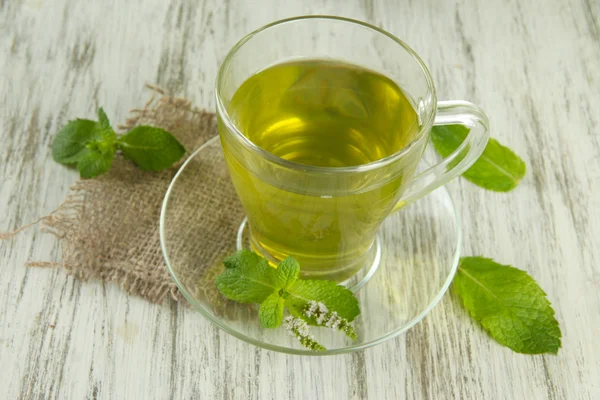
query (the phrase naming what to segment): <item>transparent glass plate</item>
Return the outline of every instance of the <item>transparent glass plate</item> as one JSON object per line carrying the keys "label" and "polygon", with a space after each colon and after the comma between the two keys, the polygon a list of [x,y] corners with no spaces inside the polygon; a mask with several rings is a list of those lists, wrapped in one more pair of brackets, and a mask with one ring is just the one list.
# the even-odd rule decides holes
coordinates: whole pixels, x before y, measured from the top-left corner
{"label": "transparent glass plate", "polygon": [[373,248],[372,263],[355,279],[345,283],[357,295],[362,313],[353,322],[358,337],[355,342],[347,338],[343,333],[325,328],[310,327],[316,340],[328,349],[323,352],[312,352],[302,347],[295,337],[289,336],[284,328],[264,329],[259,326],[258,305],[247,305],[235,303],[224,298],[215,287],[215,278],[223,269],[222,260],[245,244],[244,212],[229,178],[219,139],[215,137],[194,152],[177,173],[169,187],[162,206],[160,224],[161,247],[169,270],[182,293],[190,304],[216,325],[235,337],[257,346],[281,352],[304,355],[325,355],[345,353],[370,347],[402,334],[424,318],[439,301],[447,290],[457,269],[461,239],[459,216],[446,189],[442,187],[420,200],[389,216],[381,226],[376,244]]}

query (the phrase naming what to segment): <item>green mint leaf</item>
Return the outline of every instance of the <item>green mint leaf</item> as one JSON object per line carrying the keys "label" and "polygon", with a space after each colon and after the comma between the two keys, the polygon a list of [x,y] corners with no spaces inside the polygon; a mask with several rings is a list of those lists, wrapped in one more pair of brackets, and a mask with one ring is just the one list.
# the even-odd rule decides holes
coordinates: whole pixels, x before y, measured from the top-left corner
{"label": "green mint leaf", "polygon": [[123,153],[126,158],[131,160],[143,170],[152,171],[159,171],[170,167],[177,161],[182,158],[185,153],[185,148],[175,137],[165,130],[158,128],[146,126],[137,126],[119,139],[118,144],[119,148]]}
{"label": "green mint leaf", "polygon": [[276,284],[275,269],[269,266],[267,260],[249,250],[242,250],[227,258],[224,262],[226,268],[224,272],[219,275],[216,280],[216,285],[219,291],[229,299],[243,303],[262,303],[271,294],[279,289]]}
{"label": "green mint leaf", "polygon": [[[480,157],[463,175],[466,179],[475,184],[486,189],[501,192],[506,192],[515,188],[520,182],[524,176],[526,171],[526,166],[522,159],[518,156],[510,149],[502,145],[494,139],[490,138],[486,147],[483,153]],[[469,131],[467,127],[460,125],[446,125],[442,126],[433,126],[431,137],[435,149],[442,157],[446,157],[456,150],[465,139]]]}
{"label": "green mint leaf", "polygon": [[232,269],[233,268],[240,268],[252,266],[256,265],[260,269],[265,268],[265,273],[274,275],[275,269],[269,266],[268,261],[264,258],[258,254],[252,251],[247,249],[243,249],[238,251],[232,255],[225,258],[223,262],[226,268]]}
{"label": "green mint leaf", "polygon": [[116,134],[112,129],[104,111],[100,108],[98,111],[100,122],[81,119],[71,121],[58,133],[53,142],[52,147],[52,151],[54,160],[63,164],[76,164],[82,178],[92,178],[108,171],[112,163],[116,150]]}
{"label": "green mint leaf", "polygon": [[78,119],[70,122],[59,131],[54,140],[52,146],[52,154],[55,161],[64,164],[73,164],[78,162],[80,158],[88,153],[87,144],[100,141],[102,140],[101,131],[97,129],[97,124],[94,120]]}
{"label": "green mint leaf", "polygon": [[298,280],[287,289],[288,295],[286,301],[286,305],[292,314],[308,321],[309,323],[314,324],[314,321],[308,320],[303,312],[307,304],[311,300],[322,303],[331,311],[337,312],[340,317],[344,318],[350,322],[360,313],[358,301],[352,292],[345,287],[337,285],[336,282],[323,280]]}
{"label": "green mint leaf", "polygon": [[277,287],[281,288],[286,289],[290,287],[298,278],[300,270],[300,266],[298,262],[292,257],[288,257],[281,262],[276,270]]}
{"label": "green mint leaf", "polygon": [[97,112],[98,116],[98,123],[100,127],[100,129],[107,130],[112,130],[109,120],[107,116],[102,107],[100,107]]}
{"label": "green mint leaf", "polygon": [[77,164],[77,168],[82,178],[92,178],[105,173],[109,170],[113,160],[116,150],[114,143],[102,144],[104,143],[91,143],[86,150],[81,153],[79,160]]}
{"label": "green mint leaf", "polygon": [[284,299],[280,296],[278,292],[275,292],[270,295],[260,304],[259,313],[259,318],[261,327],[266,328],[276,328],[280,326],[282,322],[283,318],[284,308]]}
{"label": "green mint leaf", "polygon": [[454,290],[462,299],[465,306],[473,318],[481,323],[495,340],[517,352],[526,354],[557,353],[561,345],[561,332],[553,310],[544,292],[534,280],[525,272],[516,268],[499,264],[490,259],[479,257],[466,257],[461,259],[459,268],[453,284]]}

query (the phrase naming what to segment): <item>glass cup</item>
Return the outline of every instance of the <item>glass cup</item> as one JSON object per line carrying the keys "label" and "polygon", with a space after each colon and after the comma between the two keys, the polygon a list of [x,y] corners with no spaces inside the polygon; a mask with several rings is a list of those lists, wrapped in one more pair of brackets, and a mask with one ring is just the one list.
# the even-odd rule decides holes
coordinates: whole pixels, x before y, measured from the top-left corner
{"label": "glass cup", "polygon": [[[230,50],[220,68],[216,85],[217,114],[220,138],[231,178],[248,218],[251,248],[275,264],[287,256],[293,256],[300,262],[302,278],[329,279],[341,282],[351,277],[364,266],[374,245],[378,228],[387,216],[451,180],[467,170],[483,152],[488,140],[488,119],[479,107],[464,101],[438,101],[431,75],[421,58],[401,40],[378,28],[365,23],[344,18],[327,16],[305,16],[274,22],[244,37]],[[418,116],[420,130],[409,144],[393,154],[369,163],[350,167],[328,167],[299,164],[279,157],[260,148],[247,138],[237,124],[230,105],[234,93],[249,77],[270,66],[297,59],[330,59],[360,66],[379,73],[394,81],[410,100]],[[427,144],[433,125],[461,124],[468,128],[469,133],[463,143],[450,155],[425,171],[414,175]]]}

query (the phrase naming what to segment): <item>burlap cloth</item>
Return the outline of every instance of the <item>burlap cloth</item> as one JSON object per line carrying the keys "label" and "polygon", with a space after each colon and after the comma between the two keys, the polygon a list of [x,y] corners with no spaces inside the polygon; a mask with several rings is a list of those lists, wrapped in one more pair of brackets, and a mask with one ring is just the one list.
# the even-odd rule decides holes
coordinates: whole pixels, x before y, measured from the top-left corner
{"label": "burlap cloth", "polygon": [[[168,271],[161,251],[159,235],[159,220],[161,205],[169,184],[183,161],[171,169],[160,172],[143,172],[130,162],[118,156],[107,174],[95,179],[77,180],[72,186],[63,204],[54,212],[36,222],[41,222],[41,229],[57,237],[61,244],[62,258],[61,262],[28,262],[28,266],[56,267],[63,268],[71,275],[84,281],[95,279],[117,283],[128,293],[138,295],[152,302],[159,303],[170,297],[178,302],[183,299]],[[189,154],[217,134],[215,114],[194,108],[188,100],[165,95],[163,91],[149,85],[154,94],[142,109],[131,110],[131,117],[119,128],[127,130],[137,125],[150,125],[162,128],[174,134],[186,148]],[[0,234],[0,239],[6,239],[27,227],[23,227],[13,232]],[[203,181],[202,187],[211,187],[214,182]],[[230,224],[239,224],[239,216],[235,215],[236,221]],[[196,198],[196,202],[202,203],[202,198]],[[195,188],[200,192],[203,188]]]}

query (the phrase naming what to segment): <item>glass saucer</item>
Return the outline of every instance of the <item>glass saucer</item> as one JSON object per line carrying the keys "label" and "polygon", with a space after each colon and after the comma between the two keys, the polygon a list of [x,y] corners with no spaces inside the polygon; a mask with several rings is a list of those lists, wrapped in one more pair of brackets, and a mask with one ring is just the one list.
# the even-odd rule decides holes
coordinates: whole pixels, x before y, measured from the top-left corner
{"label": "glass saucer", "polygon": [[325,328],[311,327],[311,333],[327,350],[323,352],[312,352],[302,347],[295,337],[289,336],[284,328],[264,329],[260,327],[257,312],[259,306],[235,303],[224,298],[215,287],[215,278],[223,269],[222,260],[247,242],[245,238],[244,212],[229,178],[219,139],[215,137],[194,152],[177,173],[169,187],[162,206],[160,221],[160,234],[162,250],[169,270],[185,298],[209,320],[233,336],[260,347],[282,352],[303,355],[327,355],[345,353],[370,347],[402,334],[424,318],[439,301],[450,285],[458,264],[461,235],[459,216],[446,189],[440,188],[413,204],[389,216],[381,226],[373,253],[372,264],[377,268],[366,267],[357,278],[344,283],[357,295],[362,313],[353,322],[358,337],[355,342],[347,338],[343,333]]}

